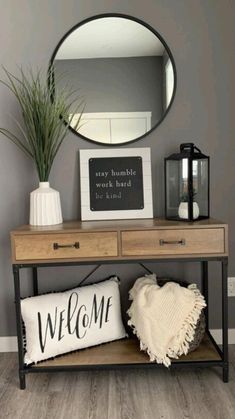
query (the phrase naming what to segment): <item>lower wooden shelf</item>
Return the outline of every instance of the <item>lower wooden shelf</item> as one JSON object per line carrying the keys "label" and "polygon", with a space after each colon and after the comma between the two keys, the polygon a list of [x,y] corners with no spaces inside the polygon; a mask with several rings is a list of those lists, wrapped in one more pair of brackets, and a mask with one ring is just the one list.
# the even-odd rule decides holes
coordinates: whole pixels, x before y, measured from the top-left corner
{"label": "lower wooden shelf", "polygon": [[[110,342],[97,346],[85,349],[58,357],[52,360],[43,361],[31,368],[37,368],[38,369],[48,367],[89,366],[94,365],[110,365],[133,364],[145,364],[150,363],[148,355],[139,349],[139,344],[138,339],[133,338]],[[205,361],[220,361],[222,360],[218,352],[208,336],[205,336],[201,344],[195,351],[191,352],[187,355],[183,355],[178,359],[173,360],[174,363],[180,362]]]}

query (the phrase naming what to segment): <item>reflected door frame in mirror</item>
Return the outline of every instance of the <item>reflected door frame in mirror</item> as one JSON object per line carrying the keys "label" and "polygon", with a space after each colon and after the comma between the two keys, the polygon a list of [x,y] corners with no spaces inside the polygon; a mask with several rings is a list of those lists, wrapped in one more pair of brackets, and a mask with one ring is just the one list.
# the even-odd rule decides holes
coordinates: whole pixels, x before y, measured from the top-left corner
{"label": "reflected door frame in mirror", "polygon": [[[176,91],[177,77],[175,62],[170,49],[161,35],[147,23],[135,17],[118,13],[106,13],[87,18],[71,28],[61,39],[53,52],[49,66],[49,72],[53,71],[53,81],[55,85],[55,92],[58,87],[58,80],[56,71],[63,75],[71,74],[72,76],[67,84],[73,79],[74,75],[82,71],[85,76],[79,77],[83,84],[78,87],[85,100],[86,106],[82,116],[83,122],[78,133],[71,124],[76,124],[76,117],[71,121],[69,129],[81,138],[93,143],[111,146],[121,145],[139,140],[145,137],[158,127],[168,113],[173,103]],[[100,64],[106,65],[107,73],[103,75],[105,87],[98,81],[101,73]],[[161,87],[156,87],[151,78],[151,73],[155,78],[160,73],[161,83]],[[115,71],[125,75],[129,72],[129,77],[124,80],[123,84],[118,79]],[[162,75],[153,65],[158,65],[156,59],[161,60]],[[157,112],[149,103],[159,102],[155,107],[162,108],[162,113]],[[71,63],[77,67],[70,73],[66,69]],[[132,95],[127,91],[130,84],[133,94],[133,102],[135,95],[136,104],[132,103]],[[97,65],[93,76],[90,72],[94,61]],[[124,47],[128,36],[133,43]],[[115,108],[110,106],[110,97],[115,104]],[[161,99],[161,105],[156,93],[157,88]],[[145,39],[146,43],[141,46],[139,41]],[[110,90],[116,84],[116,93]],[[82,45],[82,38],[89,40]],[[97,85],[90,82],[97,78]],[[85,96],[82,88],[88,88]],[[74,59],[72,54],[81,54]],[[98,32],[98,28],[102,26],[104,30]],[[96,55],[96,44],[100,49]],[[76,40],[76,45],[72,44],[71,40]],[[154,48],[159,51],[154,55]],[[136,56],[141,51],[143,56]],[[113,39],[111,44],[107,38]],[[93,33],[97,28],[96,37]],[[119,81],[122,88],[118,87]],[[106,33],[110,33],[109,38]],[[101,97],[101,93],[106,95]]]}

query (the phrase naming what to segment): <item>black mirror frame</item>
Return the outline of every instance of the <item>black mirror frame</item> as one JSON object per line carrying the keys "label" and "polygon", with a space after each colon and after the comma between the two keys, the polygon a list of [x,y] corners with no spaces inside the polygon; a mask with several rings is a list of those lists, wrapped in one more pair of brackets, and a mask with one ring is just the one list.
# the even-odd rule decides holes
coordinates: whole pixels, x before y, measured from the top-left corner
{"label": "black mirror frame", "polygon": [[[112,144],[102,143],[86,137],[79,133],[70,126],[69,125],[69,130],[82,139],[98,145],[112,147],[118,147],[138,141],[142,139],[155,130],[162,122],[165,118],[169,111],[171,107],[175,97],[177,84],[177,73],[176,68],[175,61],[171,52],[168,46],[165,41],[159,33],[147,23],[138,18],[126,14],[116,13],[106,13],[92,16],[83,20],[77,24],[72,27],[61,39],[57,45],[53,53],[49,62],[48,75],[49,75],[48,80],[49,85],[51,83],[55,84],[54,68],[53,68],[56,55],[60,47],[66,38],[76,29],[91,21],[98,19],[109,17],[118,17],[134,21],[142,25],[151,31],[161,42],[164,46],[172,63],[174,75],[174,87],[172,97],[168,107],[162,116],[159,120],[151,129],[141,136],[129,141],[127,141],[124,143],[118,143]],[[51,91],[55,90],[50,87]]]}

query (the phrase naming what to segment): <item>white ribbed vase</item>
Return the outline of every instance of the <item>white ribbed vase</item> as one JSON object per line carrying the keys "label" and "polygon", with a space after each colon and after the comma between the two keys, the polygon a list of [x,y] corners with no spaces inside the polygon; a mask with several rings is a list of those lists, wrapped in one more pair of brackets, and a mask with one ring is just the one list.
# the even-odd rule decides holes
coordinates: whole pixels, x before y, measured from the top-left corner
{"label": "white ribbed vase", "polygon": [[[188,208],[188,202],[181,202],[179,206],[178,211],[179,218],[184,219],[188,219],[189,215]],[[198,202],[193,202],[193,219],[197,219],[199,216],[200,210],[199,212],[199,207],[197,203]]]}
{"label": "white ribbed vase", "polygon": [[50,187],[49,182],[39,182],[39,188],[35,190],[30,193],[30,225],[39,226],[55,225],[62,223],[62,213],[61,209],[60,196],[59,192],[51,188]]}

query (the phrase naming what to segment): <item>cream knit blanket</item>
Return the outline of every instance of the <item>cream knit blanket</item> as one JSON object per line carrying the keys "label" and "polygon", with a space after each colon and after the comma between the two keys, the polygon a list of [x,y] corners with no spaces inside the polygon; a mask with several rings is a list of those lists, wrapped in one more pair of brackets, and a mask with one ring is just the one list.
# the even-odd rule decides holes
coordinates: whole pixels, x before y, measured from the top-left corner
{"label": "cream knit blanket", "polygon": [[189,347],[189,343],[193,340],[195,332],[195,328],[200,315],[201,311],[206,305],[204,298],[197,288],[196,284],[192,284],[185,288],[174,282],[168,282],[161,288],[157,283],[156,275],[152,274],[137,279],[133,287],[129,293],[130,300],[133,300],[128,312],[130,319],[127,323],[132,327],[134,332],[140,340],[140,349],[146,351],[150,357],[150,361],[155,361],[163,364],[168,367],[171,363],[171,358],[177,358],[183,354],[187,354]]}

